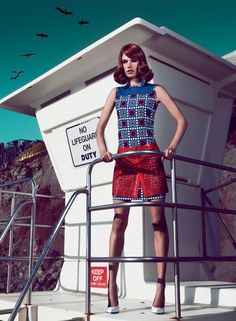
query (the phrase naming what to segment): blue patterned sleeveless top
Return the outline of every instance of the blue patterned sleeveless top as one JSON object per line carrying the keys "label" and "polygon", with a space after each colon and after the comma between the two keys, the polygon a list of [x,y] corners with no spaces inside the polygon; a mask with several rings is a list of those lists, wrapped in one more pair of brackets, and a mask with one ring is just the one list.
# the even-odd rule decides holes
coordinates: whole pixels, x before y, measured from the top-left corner
{"label": "blue patterned sleeveless top", "polygon": [[154,123],[155,113],[157,109],[158,103],[155,97],[155,89],[156,85],[147,83],[142,84],[144,85],[132,87],[127,85],[121,87],[117,87],[115,103],[118,119],[118,133],[119,147],[132,147],[155,143],[154,132]]}

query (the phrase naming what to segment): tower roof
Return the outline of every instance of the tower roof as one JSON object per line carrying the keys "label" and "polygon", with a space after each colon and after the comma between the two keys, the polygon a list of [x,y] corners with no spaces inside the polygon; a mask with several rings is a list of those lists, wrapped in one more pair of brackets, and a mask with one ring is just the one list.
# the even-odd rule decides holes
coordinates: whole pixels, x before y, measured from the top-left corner
{"label": "tower roof", "polygon": [[133,42],[145,47],[155,53],[159,56],[191,70],[191,72],[199,76],[217,88],[222,95],[229,97],[236,98],[236,66],[232,63],[211,53],[193,42],[179,35],[166,27],[158,27],[140,18],[135,18],[129,22],[84,49],[27,84],[10,94],[0,100],[0,104],[5,108],[30,115],[34,115],[37,110],[91,83],[95,80],[98,75],[105,74],[114,68],[117,62],[117,54],[122,46],[129,42]]}

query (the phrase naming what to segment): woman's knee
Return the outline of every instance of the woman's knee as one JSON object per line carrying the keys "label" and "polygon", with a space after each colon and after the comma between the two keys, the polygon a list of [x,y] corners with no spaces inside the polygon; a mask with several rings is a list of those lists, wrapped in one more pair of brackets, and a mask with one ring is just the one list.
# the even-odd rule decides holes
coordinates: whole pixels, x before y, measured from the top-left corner
{"label": "woman's knee", "polygon": [[115,213],[112,226],[112,231],[115,233],[124,233],[128,224],[128,215],[121,214],[119,213]]}
{"label": "woman's knee", "polygon": [[168,229],[168,228],[166,220],[164,213],[163,215],[155,216],[157,217],[152,217],[152,225],[154,233],[156,231],[166,232]]}
{"label": "woman's knee", "polygon": [[167,225],[166,220],[161,220],[161,221],[156,223],[152,223],[153,231],[156,232],[154,231],[166,232],[168,229]]}
{"label": "woman's knee", "polygon": [[[165,215],[165,211],[163,206],[160,205],[156,206],[150,207],[150,213],[151,221],[153,228],[154,231],[158,231],[159,230],[163,231],[167,229],[167,225]],[[155,201],[155,203],[160,203],[160,201]]]}

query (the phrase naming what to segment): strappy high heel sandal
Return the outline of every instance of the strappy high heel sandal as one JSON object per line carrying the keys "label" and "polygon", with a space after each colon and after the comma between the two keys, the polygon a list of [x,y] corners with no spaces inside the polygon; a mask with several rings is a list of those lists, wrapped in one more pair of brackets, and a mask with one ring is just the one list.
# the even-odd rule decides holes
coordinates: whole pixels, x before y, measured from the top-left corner
{"label": "strappy high heel sandal", "polygon": [[165,292],[164,294],[165,288],[165,280],[160,278],[158,278],[157,281],[158,284],[162,285],[162,290],[161,288],[162,296],[162,297],[160,301],[163,301],[160,304],[160,306],[154,306],[154,300],[151,308],[151,312],[155,314],[164,314],[165,312],[165,307],[164,309],[165,303]]}
{"label": "strappy high heel sandal", "polygon": [[[116,314],[120,312],[120,310],[119,305],[115,306],[111,306],[110,299],[109,286],[109,282],[108,285],[108,306],[106,312],[110,314]],[[117,287],[117,291],[118,293],[118,289]]]}

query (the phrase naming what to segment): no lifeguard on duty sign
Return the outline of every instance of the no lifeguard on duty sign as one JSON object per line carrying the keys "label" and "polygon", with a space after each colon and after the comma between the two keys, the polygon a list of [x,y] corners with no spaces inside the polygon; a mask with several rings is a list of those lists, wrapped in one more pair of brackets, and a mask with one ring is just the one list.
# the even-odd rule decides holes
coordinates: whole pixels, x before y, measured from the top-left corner
{"label": "no lifeguard on duty sign", "polygon": [[67,128],[66,131],[67,138],[71,155],[73,164],[76,167],[90,163],[99,157],[99,152],[97,143],[96,138],[96,130],[99,119],[99,117],[96,117],[76,125]]}

